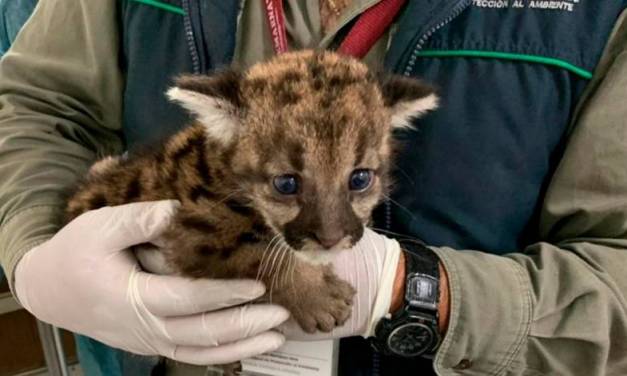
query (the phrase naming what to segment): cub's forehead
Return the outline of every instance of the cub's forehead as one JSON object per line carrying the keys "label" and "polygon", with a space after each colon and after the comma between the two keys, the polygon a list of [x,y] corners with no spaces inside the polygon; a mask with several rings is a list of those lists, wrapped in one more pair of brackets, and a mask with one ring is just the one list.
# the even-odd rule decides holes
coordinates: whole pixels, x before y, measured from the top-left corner
{"label": "cub's forehead", "polygon": [[306,52],[282,55],[268,62],[253,66],[245,75],[241,87],[243,97],[252,106],[258,105],[278,107],[307,103],[311,106],[320,101],[339,100],[354,100],[372,102],[381,97],[375,80],[365,65],[357,60],[323,52],[304,51]]}
{"label": "cub's forehead", "polygon": [[370,75],[368,67],[358,60],[350,57],[322,51],[309,51],[303,51],[280,55],[266,62],[257,64],[253,66],[246,72],[245,78],[250,81],[261,80],[270,83],[284,80],[286,73],[291,79],[302,78],[339,78],[359,80],[366,80]]}
{"label": "cub's forehead", "polygon": [[381,93],[376,80],[365,65],[357,60],[323,52],[306,52],[282,55],[266,63],[253,66],[245,76],[241,86],[242,94],[248,111],[250,126],[266,128],[279,125],[304,132],[310,137],[312,132],[337,136],[340,133],[348,132],[383,117],[385,110]]}

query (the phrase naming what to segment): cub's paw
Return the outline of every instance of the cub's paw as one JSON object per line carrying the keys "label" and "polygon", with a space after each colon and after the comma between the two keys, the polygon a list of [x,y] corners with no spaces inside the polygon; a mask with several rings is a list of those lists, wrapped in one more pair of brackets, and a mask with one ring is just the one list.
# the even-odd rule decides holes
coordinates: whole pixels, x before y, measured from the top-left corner
{"label": "cub's paw", "polygon": [[343,325],[350,316],[355,290],[350,284],[340,279],[330,271],[324,273],[324,277],[320,284],[309,291],[309,296],[304,296],[297,308],[291,310],[294,318],[303,330],[308,333],[313,333],[317,330],[324,332],[329,332],[337,326]]}

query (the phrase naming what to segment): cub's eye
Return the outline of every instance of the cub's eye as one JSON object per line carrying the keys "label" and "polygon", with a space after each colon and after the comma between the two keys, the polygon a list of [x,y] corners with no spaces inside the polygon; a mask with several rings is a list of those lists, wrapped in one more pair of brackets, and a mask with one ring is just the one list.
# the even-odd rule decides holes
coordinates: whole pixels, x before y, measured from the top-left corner
{"label": "cub's eye", "polygon": [[350,190],[355,191],[364,191],[369,188],[372,182],[373,178],[373,171],[366,169],[358,169],[353,171],[350,177],[349,182],[349,186]]}
{"label": "cub's eye", "polygon": [[289,174],[284,174],[286,175],[282,175],[274,177],[273,182],[274,187],[280,194],[287,195],[292,195],[297,193],[299,188],[298,183],[297,176]]}

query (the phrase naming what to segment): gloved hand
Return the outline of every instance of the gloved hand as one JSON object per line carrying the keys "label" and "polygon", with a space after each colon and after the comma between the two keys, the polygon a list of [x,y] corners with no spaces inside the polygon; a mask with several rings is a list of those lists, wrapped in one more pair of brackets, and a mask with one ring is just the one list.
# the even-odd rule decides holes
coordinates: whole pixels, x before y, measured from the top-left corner
{"label": "gloved hand", "polygon": [[[337,275],[342,279],[350,283],[356,290],[351,316],[345,324],[328,333],[318,332],[311,334],[305,333],[292,319],[281,326],[279,330],[292,340],[308,340],[336,338],[359,335],[366,337],[374,335],[375,327],[379,320],[389,312],[394,282],[401,252],[400,245],[396,240],[388,238],[369,229],[365,229],[362,239],[351,249],[331,252],[328,256]],[[172,272],[168,267],[163,255],[153,246],[137,247],[137,255],[144,267],[152,272],[160,274],[168,274]],[[159,238],[152,242],[159,245]]]}
{"label": "gloved hand", "polygon": [[360,335],[366,337],[373,336],[377,322],[388,313],[392,298],[392,292],[401,251],[399,243],[395,240],[388,238],[369,229],[365,229],[363,237],[353,248],[332,253],[329,257],[336,273],[340,278],[350,283],[356,290],[351,316],[345,324],[329,333],[318,332],[314,334],[308,334],[302,331],[298,325],[291,320],[282,326],[280,330],[285,334],[288,339],[297,340],[308,340],[336,338]]}
{"label": "gloved hand", "polygon": [[17,265],[15,276],[17,297],[23,306],[41,320],[66,329],[92,337],[109,345],[139,354],[164,356],[187,363],[202,365],[228,363],[278,349],[284,342],[283,335],[270,330],[288,319],[288,311],[276,305],[256,305],[236,306],[250,301],[264,294],[264,285],[253,281],[221,281],[201,279],[196,280],[175,276],[158,276],[141,271],[129,247],[156,239],[167,226],[178,205],[175,201],[159,201],[103,208],[83,214],[63,228],[51,239],[28,252]]}

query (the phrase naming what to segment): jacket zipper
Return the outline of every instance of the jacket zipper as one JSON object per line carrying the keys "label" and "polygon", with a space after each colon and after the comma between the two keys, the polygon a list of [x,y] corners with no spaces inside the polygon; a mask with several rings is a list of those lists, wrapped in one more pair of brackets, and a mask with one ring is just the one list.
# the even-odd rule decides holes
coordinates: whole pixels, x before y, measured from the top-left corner
{"label": "jacket zipper", "polygon": [[472,0],[465,0],[461,1],[454,7],[449,16],[426,31],[419,39],[413,51],[405,68],[403,75],[410,76],[413,71],[416,62],[418,57],[419,52],[424,48],[424,46],[431,36],[440,29],[445,26],[462,13],[466,8],[472,4]]}
{"label": "jacket zipper", "polygon": [[200,66],[200,62],[199,53],[197,47],[191,19],[192,19],[192,8],[190,5],[190,0],[182,0],[182,7],[185,11],[184,18],[184,29],[188,47],[190,54],[192,62],[192,70],[194,74],[200,74],[201,71]]}
{"label": "jacket zipper", "polygon": [[[418,58],[419,53],[432,35],[440,29],[448,24],[462,13],[466,8],[472,4],[472,0],[465,0],[458,3],[447,17],[430,28],[423,34],[421,35],[412,52],[403,72],[403,76],[410,76],[412,73]],[[388,198],[385,202],[384,206],[385,228],[389,231],[391,230],[392,222],[392,216],[391,203]],[[381,373],[380,365],[381,363],[381,358],[379,353],[373,350],[372,365],[372,376],[379,376]]]}
{"label": "jacket zipper", "polygon": [[[466,8],[472,4],[472,0],[465,0],[458,3],[447,17],[430,28],[423,34],[419,38],[417,43],[412,52],[403,72],[403,76],[410,76],[412,73],[418,58],[419,53],[424,47],[424,46],[431,36],[440,29],[448,24],[462,13]],[[385,227],[388,231],[391,230],[392,222],[391,203],[389,199],[385,201],[384,208]]]}

